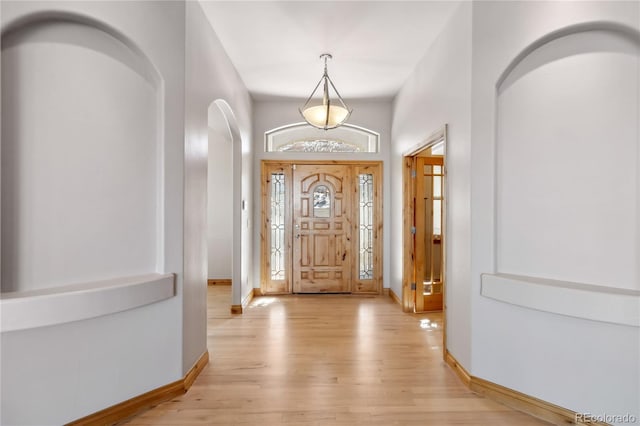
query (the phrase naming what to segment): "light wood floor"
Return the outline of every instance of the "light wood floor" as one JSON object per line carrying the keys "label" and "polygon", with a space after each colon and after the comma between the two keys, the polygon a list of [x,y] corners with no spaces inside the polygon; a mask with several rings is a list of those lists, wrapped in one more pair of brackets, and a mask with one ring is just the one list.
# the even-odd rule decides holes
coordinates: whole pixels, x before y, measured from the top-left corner
{"label": "light wood floor", "polygon": [[156,407],[129,421],[128,425],[258,425],[314,426],[391,425],[545,425],[548,424],[476,395],[468,390],[442,360],[442,314],[405,314],[389,297],[336,296],[332,295],[267,297],[256,298],[243,315],[233,316],[228,314],[230,303],[230,286],[209,286],[208,341],[210,362],[187,394]]}

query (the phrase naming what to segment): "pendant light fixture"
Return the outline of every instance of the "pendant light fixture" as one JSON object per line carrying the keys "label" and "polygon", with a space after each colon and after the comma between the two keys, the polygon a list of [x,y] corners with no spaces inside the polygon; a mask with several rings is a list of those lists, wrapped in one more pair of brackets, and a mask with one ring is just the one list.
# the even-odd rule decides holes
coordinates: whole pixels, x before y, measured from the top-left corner
{"label": "pendant light fixture", "polygon": [[[324,60],[324,71],[323,75],[313,91],[303,106],[299,110],[306,122],[312,126],[317,128],[326,130],[338,127],[346,122],[352,111],[348,108],[329,77],[327,70],[327,61],[332,58],[331,54],[325,53],[320,55],[320,59]],[[316,96],[316,94],[321,85],[323,86],[322,97]],[[336,96],[330,97],[330,89],[334,92]]]}

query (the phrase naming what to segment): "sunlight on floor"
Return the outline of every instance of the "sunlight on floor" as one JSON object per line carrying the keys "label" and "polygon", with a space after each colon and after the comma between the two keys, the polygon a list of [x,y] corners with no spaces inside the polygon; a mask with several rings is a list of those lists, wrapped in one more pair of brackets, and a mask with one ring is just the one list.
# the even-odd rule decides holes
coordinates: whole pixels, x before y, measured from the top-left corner
{"label": "sunlight on floor", "polygon": [[249,309],[257,307],[265,307],[270,305],[276,302],[278,298],[272,297],[262,296],[254,299],[251,304],[246,307]]}
{"label": "sunlight on floor", "polygon": [[434,322],[432,322],[430,321],[432,320],[424,318],[426,319],[421,319],[419,323],[420,324],[420,328],[425,329],[435,329],[439,328],[438,324]]}

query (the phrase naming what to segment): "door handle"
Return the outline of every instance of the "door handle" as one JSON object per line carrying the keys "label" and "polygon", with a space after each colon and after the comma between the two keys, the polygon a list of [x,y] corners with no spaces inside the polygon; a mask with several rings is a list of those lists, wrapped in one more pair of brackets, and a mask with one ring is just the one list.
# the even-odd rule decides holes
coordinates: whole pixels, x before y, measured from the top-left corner
{"label": "door handle", "polygon": [[342,256],[342,260],[343,262],[346,258],[346,254],[347,255],[346,251],[345,251]]}

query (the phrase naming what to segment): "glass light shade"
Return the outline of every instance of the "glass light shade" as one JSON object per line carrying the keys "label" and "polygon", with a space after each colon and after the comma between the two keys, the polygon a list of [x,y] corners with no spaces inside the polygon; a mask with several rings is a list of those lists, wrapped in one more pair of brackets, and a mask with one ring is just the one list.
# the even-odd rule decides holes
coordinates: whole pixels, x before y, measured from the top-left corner
{"label": "glass light shade", "polygon": [[[336,127],[342,124],[347,119],[350,114],[350,111],[343,107],[334,105],[330,105],[327,109],[327,105],[320,105],[318,106],[314,106],[308,107],[301,111],[302,115],[308,123],[315,127],[323,129],[328,129]],[[328,115],[328,121],[327,118],[327,113]]]}

